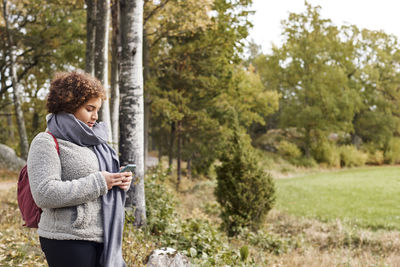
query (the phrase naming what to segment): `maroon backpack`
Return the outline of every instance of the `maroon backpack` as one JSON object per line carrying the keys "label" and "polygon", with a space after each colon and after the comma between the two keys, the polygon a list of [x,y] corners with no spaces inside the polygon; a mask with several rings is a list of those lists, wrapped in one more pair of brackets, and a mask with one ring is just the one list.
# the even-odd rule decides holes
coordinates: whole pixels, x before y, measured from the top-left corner
{"label": "maroon backpack", "polygon": [[[24,226],[31,228],[38,228],[38,225],[42,211],[35,203],[31,192],[28,175],[27,168],[26,164],[21,170],[19,175],[17,195],[18,201],[18,205],[22,215],[22,217],[25,222]],[[53,138],[55,142],[57,151],[59,155],[59,146],[57,141],[53,134],[49,133]]]}

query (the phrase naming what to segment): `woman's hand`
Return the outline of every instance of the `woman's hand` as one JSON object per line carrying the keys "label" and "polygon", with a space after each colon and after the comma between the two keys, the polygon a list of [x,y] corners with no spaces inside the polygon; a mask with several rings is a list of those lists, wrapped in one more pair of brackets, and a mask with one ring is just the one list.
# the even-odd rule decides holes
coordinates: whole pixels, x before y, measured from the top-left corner
{"label": "woman's hand", "polygon": [[121,186],[123,183],[124,185],[123,180],[127,179],[125,173],[110,173],[106,171],[102,171],[101,173],[105,178],[107,185],[108,190],[112,189],[113,186]]}
{"label": "woman's hand", "polygon": [[132,172],[124,172],[120,174],[124,174],[124,178],[122,179],[122,183],[119,185],[118,185],[122,190],[127,191],[130,187],[130,185],[132,181]]}

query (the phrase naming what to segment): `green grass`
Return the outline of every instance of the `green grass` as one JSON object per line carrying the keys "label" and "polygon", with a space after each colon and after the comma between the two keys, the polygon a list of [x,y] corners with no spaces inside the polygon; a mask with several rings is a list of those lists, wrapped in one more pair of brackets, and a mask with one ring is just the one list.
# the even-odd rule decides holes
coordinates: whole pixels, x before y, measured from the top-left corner
{"label": "green grass", "polygon": [[276,209],[301,217],[314,218],[324,222],[329,222],[339,219],[346,224],[374,230],[381,229],[395,229],[400,230],[400,167],[370,167],[344,170],[333,172],[321,173],[287,179],[276,179],[277,195]]}

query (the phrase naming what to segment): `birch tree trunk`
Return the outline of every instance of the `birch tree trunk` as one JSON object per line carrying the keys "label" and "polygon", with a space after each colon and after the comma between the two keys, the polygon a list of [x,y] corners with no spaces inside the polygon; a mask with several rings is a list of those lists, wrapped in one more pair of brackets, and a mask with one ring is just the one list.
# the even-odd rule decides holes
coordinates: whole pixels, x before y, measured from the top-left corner
{"label": "birch tree trunk", "polygon": [[109,142],[113,141],[112,140],[111,124],[110,113],[109,96],[108,75],[108,45],[109,33],[110,11],[110,0],[98,0],[96,10],[96,22],[95,45],[95,75],[100,81],[103,85],[106,90],[107,94],[107,99],[103,102],[101,110],[99,116],[99,120],[105,122],[108,126],[108,134]]}
{"label": "birch tree trunk", "polygon": [[[143,58],[144,80],[144,162],[147,162],[149,147],[149,126],[150,118],[151,112],[150,114],[151,99],[149,89],[147,85],[148,82],[150,77],[149,58],[149,46],[147,38],[147,33],[145,29],[143,31]],[[145,165],[145,172],[147,168],[145,163]]]}
{"label": "birch tree trunk", "polygon": [[86,60],[85,71],[93,76],[95,75],[94,72],[95,69],[94,64],[95,40],[96,24],[96,0],[85,0],[85,2],[87,7],[86,16],[87,14],[86,25],[87,36],[86,45]]}
{"label": "birch tree trunk", "polygon": [[111,14],[112,12],[112,50],[111,73],[111,96],[110,101],[111,117],[112,137],[112,141],[114,149],[118,152],[119,126],[119,105],[120,101],[119,82],[119,50],[120,44],[119,21],[119,0],[113,0],[112,3]]}
{"label": "birch tree trunk", "polygon": [[7,10],[7,0],[3,0],[3,17],[4,17],[7,35],[7,42],[8,52],[10,60],[12,84],[13,88],[13,99],[16,118],[18,130],[20,141],[21,157],[26,160],[28,155],[29,147],[24,118],[22,109],[21,105],[20,86],[17,75],[16,57],[15,52],[13,39],[10,33],[8,17]]}
{"label": "birch tree trunk", "polygon": [[127,205],[134,207],[135,225],[138,227],[146,224],[146,212],[144,182],[144,119],[143,86],[142,42],[143,32],[143,0],[120,0],[121,30],[121,42],[122,48],[120,66],[120,91],[121,95],[120,112],[120,151],[122,164],[135,163],[137,167],[136,172],[136,182],[131,184],[131,188],[128,192]]}
{"label": "birch tree trunk", "polygon": [[[6,113],[7,126],[7,130],[10,142],[11,141],[15,141],[15,137],[13,128],[12,113],[12,108],[8,107],[6,108],[7,114]],[[5,97],[7,100],[8,96],[7,93],[6,93]]]}

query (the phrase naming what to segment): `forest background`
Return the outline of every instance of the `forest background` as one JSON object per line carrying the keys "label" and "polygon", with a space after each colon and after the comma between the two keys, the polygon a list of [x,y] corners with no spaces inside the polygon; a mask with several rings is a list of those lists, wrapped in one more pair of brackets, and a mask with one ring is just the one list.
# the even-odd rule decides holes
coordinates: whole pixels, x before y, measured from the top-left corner
{"label": "forest background", "polygon": [[[231,132],[233,117],[237,114],[241,128],[251,138],[253,146],[285,156],[296,164],[308,166],[318,164],[334,167],[370,164],[396,163],[400,162],[399,112],[397,103],[399,96],[399,44],[395,36],[350,25],[338,28],[328,19],[320,18],[318,7],[307,6],[307,11],[302,14],[291,14],[283,23],[283,45],[273,48],[271,54],[262,54],[257,44],[247,42],[251,1],[193,3],[189,1],[144,2],[144,57],[145,103],[147,110],[146,150],[157,151],[159,156],[168,156],[170,164],[174,157],[186,162],[192,175],[206,174]],[[49,1],[46,5],[33,1],[10,6],[10,32],[17,48],[15,62],[12,66],[6,32],[2,29],[1,86],[0,92],[1,122],[0,142],[13,148],[22,155],[13,103],[11,68],[17,67],[18,81],[22,89],[22,107],[26,124],[28,143],[39,132],[45,129],[45,98],[52,75],[57,71],[77,69],[85,69],[86,33],[86,9],[83,1]],[[111,73],[113,50],[109,49],[108,65]],[[114,82],[107,80],[106,86],[116,87]],[[351,163],[344,156],[353,153]],[[116,96],[110,95],[110,104]],[[246,46],[249,52],[243,53]]]}
{"label": "forest background", "polygon": [[[261,157],[287,161],[296,168],[336,168],[369,165],[395,164],[400,162],[399,86],[400,72],[400,52],[397,38],[384,32],[358,28],[353,25],[338,27],[329,20],[321,17],[319,8],[306,3],[306,12],[298,14],[292,13],[283,22],[283,44],[264,55],[259,46],[246,40],[250,26],[251,0],[181,1],[177,0],[151,1],[144,1],[143,22],[144,134],[144,149],[146,158],[149,151],[172,167],[176,160],[176,179],[178,187],[182,174],[191,178],[212,176],[215,162],[226,149],[235,130],[239,129],[241,137],[254,148]],[[51,77],[56,71],[82,69],[97,75],[110,91],[110,97],[101,117],[111,125],[112,144],[119,149],[118,118],[115,114],[115,100],[121,99],[118,90],[118,62],[120,41],[117,37],[120,30],[114,22],[116,1],[110,3],[109,35],[92,42],[107,43],[105,66],[90,66],[87,59],[103,56],[98,54],[87,55],[90,36],[87,30],[90,1],[76,0],[35,1],[8,1],[8,26],[3,11],[0,21],[0,78],[0,143],[10,146],[22,157],[26,158],[21,129],[18,125],[14,84],[18,84],[28,144],[37,133],[45,130],[45,99]],[[96,68],[103,71],[98,75]]]}

